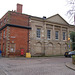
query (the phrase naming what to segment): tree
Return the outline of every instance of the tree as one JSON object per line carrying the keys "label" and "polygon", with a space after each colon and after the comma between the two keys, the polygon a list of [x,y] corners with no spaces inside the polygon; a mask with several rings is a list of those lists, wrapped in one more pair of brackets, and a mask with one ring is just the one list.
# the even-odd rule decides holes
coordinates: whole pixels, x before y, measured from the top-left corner
{"label": "tree", "polygon": [[70,37],[72,41],[72,50],[75,50],[75,32],[71,32],[70,35]]}
{"label": "tree", "polygon": [[[75,26],[75,0],[67,0],[67,5],[71,6],[69,7],[71,8],[67,11],[67,15],[69,15],[69,21],[72,23],[70,24],[74,24]],[[73,20],[74,21],[72,21],[72,20]]]}

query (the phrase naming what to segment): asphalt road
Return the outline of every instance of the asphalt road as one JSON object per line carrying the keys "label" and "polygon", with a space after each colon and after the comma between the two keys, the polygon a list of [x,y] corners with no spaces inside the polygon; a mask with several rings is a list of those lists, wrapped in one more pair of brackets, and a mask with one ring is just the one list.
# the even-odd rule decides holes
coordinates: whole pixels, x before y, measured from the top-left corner
{"label": "asphalt road", "polygon": [[42,57],[34,58],[36,57],[28,59],[23,57],[24,58],[20,57],[22,58],[0,58],[0,75],[75,75],[75,71],[72,70],[66,67],[65,64],[66,62],[70,62],[73,60],[71,58],[59,57]]}

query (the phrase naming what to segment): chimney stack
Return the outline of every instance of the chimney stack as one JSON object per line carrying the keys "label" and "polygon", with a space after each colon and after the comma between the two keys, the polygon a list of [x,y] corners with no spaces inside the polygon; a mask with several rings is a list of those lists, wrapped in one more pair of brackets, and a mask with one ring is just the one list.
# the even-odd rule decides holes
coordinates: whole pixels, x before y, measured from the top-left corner
{"label": "chimney stack", "polygon": [[18,13],[22,13],[22,4],[17,4],[17,11]]}

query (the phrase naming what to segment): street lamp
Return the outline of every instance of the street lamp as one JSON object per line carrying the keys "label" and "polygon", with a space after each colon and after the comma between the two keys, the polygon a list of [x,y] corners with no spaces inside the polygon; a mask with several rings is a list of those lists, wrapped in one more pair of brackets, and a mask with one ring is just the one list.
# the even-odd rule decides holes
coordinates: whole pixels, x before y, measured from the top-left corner
{"label": "street lamp", "polygon": [[68,38],[68,41],[70,41],[70,38]]}

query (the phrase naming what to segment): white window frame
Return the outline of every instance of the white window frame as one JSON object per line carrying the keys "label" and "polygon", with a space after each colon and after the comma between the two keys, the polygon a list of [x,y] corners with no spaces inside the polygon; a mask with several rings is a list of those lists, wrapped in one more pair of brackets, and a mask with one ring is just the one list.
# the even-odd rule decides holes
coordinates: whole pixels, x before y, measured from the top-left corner
{"label": "white window frame", "polygon": [[[65,33],[65,36],[63,33],[63,40],[67,40],[66,39],[66,33],[67,32],[62,32]],[[64,39],[64,38],[65,38],[65,39]]]}
{"label": "white window frame", "polygon": [[[59,35],[59,31],[56,31],[55,30],[55,39],[58,40],[59,39]],[[57,32],[58,32],[57,34],[56,32]]]}
{"label": "white window frame", "polygon": [[[47,33],[47,39],[51,39],[51,29],[50,31],[48,28]],[[50,32],[48,32],[49,30]]]}
{"label": "white window frame", "polygon": [[41,28],[37,28],[36,31],[36,36],[37,38],[41,38]]}

